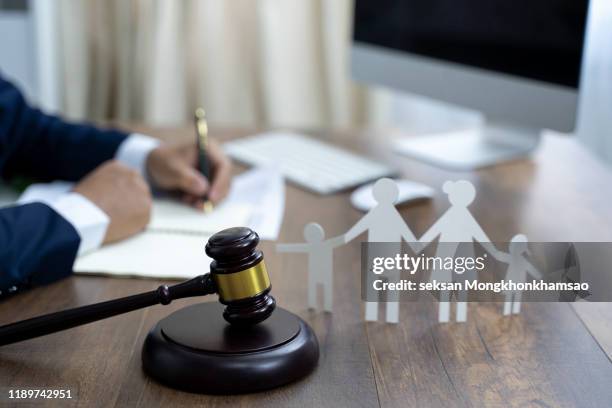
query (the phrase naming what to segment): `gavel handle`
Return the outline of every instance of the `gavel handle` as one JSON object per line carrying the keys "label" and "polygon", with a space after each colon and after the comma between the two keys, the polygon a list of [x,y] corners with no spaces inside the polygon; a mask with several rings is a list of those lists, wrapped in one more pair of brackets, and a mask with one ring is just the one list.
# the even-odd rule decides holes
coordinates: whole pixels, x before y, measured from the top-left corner
{"label": "gavel handle", "polygon": [[0,327],[0,346],[9,344],[53,333],[150,306],[157,304],[169,304],[172,300],[189,297],[199,296],[216,293],[216,286],[208,273],[172,286],[162,285],[156,290],[126,297],[99,303],[84,306],[32,318]]}

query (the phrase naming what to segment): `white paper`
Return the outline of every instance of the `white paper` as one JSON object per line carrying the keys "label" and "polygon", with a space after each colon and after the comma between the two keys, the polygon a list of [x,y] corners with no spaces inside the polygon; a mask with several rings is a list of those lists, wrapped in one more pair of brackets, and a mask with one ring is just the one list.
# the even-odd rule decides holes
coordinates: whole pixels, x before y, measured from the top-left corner
{"label": "white paper", "polygon": [[252,209],[251,217],[247,226],[257,232],[261,239],[268,240],[276,240],[280,231],[284,214],[285,194],[285,187],[284,180],[281,174],[277,169],[270,167],[264,167],[251,170],[242,174],[235,178],[227,198],[226,202],[234,203],[249,204]]}

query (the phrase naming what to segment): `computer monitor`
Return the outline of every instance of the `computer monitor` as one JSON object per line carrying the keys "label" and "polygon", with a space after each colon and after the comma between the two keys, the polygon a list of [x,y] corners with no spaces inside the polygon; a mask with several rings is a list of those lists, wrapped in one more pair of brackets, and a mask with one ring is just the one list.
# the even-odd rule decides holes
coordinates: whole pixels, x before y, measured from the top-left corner
{"label": "computer monitor", "polygon": [[483,128],[463,130],[450,134],[398,139],[395,147],[399,152],[446,167],[461,169],[477,168],[526,155],[536,146],[540,130],[546,128],[568,132],[574,129],[577,107],[588,6],[587,0],[355,0],[353,43],[351,51],[352,74],[354,79],[419,94],[482,111],[488,120]]}

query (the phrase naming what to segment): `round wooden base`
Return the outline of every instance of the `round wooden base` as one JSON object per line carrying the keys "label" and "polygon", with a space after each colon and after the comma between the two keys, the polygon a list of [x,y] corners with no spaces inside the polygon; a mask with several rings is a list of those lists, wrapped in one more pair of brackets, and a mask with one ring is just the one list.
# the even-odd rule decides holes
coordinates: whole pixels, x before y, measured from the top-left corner
{"label": "round wooden base", "polygon": [[240,327],[230,325],[222,318],[223,306],[215,302],[192,305],[177,311],[160,321],[149,333],[143,345],[142,358],[144,371],[153,378],[170,387],[205,394],[235,394],[259,391],[276,387],[299,379],[310,373],[317,364],[319,355],[318,342],[311,328],[299,317],[281,308],[277,308],[269,318],[263,322],[252,326]]}

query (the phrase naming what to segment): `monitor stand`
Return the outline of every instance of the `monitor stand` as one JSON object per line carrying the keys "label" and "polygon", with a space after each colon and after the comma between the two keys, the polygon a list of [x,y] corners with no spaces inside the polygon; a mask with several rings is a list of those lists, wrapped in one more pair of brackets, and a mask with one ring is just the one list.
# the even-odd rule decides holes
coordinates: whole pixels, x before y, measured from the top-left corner
{"label": "monitor stand", "polygon": [[471,170],[485,167],[508,161],[519,159],[529,155],[538,145],[540,136],[538,130],[498,125],[489,123],[484,126],[456,131],[413,137],[404,137],[393,141],[393,147],[396,152],[437,166],[453,170]]}

